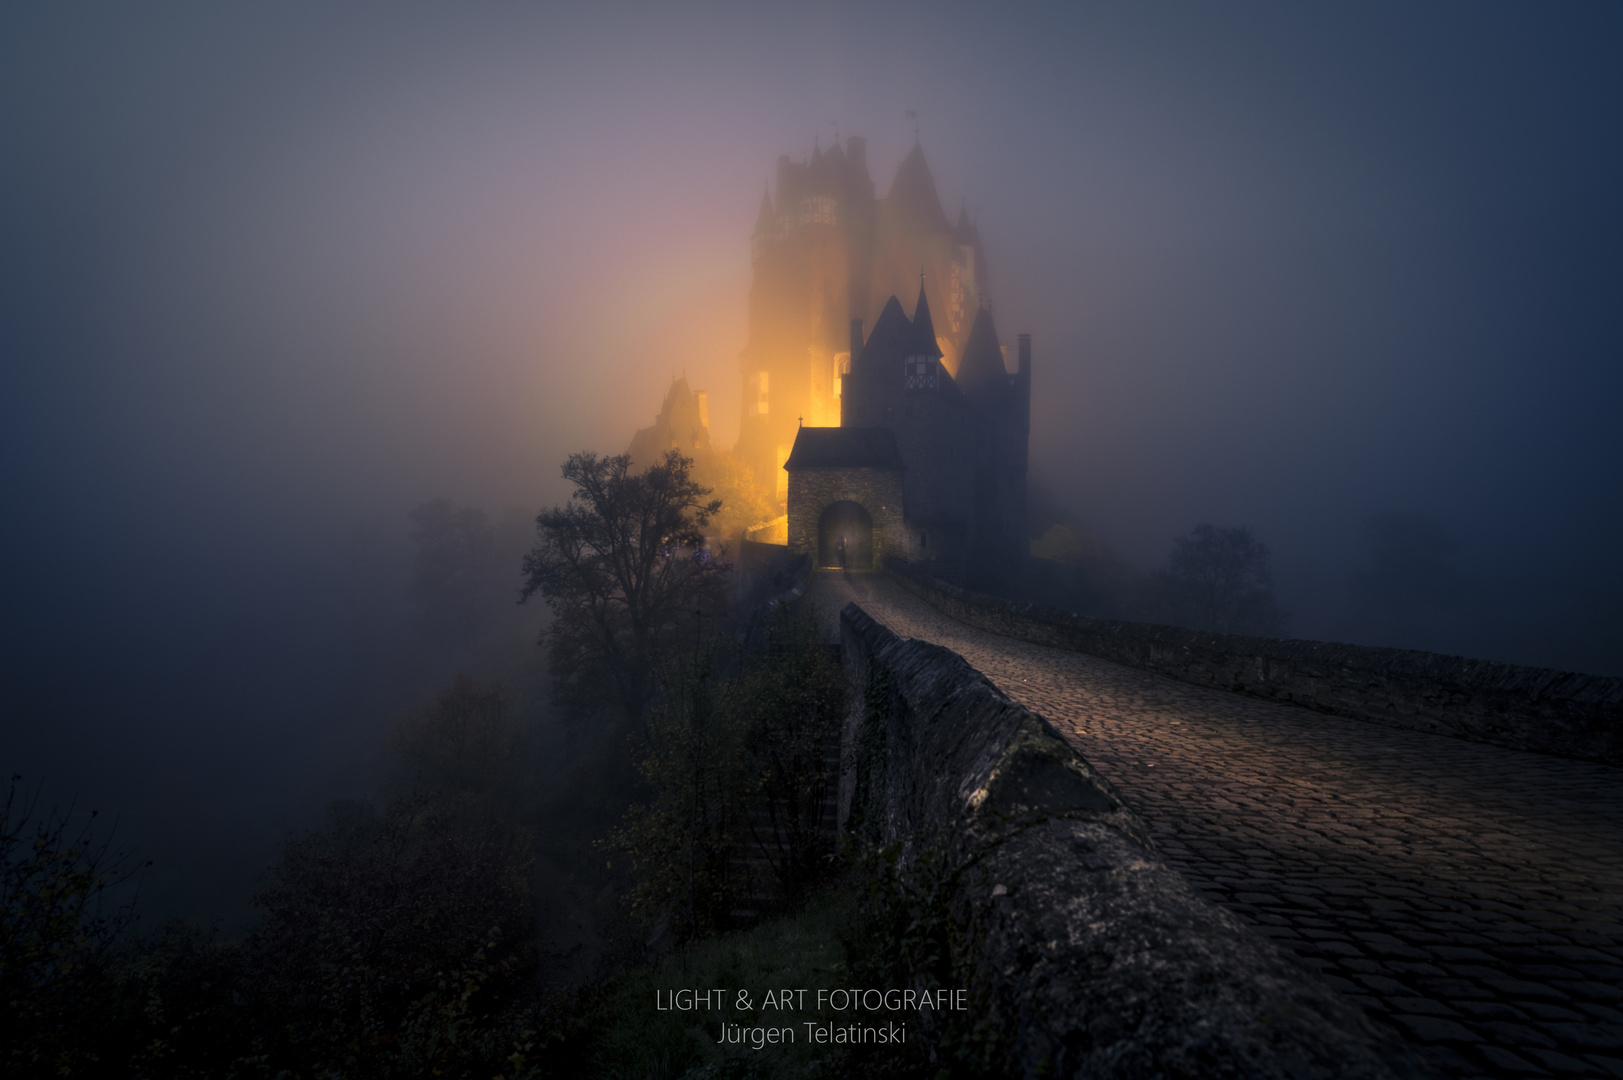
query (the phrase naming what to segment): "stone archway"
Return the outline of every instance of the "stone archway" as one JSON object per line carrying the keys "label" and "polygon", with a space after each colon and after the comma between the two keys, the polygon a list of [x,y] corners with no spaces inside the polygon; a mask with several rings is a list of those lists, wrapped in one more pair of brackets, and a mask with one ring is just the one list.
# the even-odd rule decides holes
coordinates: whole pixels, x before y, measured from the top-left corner
{"label": "stone archway", "polygon": [[871,569],[873,564],[873,529],[871,515],[859,504],[848,499],[829,504],[819,518],[817,566],[822,567],[844,567],[850,569]]}

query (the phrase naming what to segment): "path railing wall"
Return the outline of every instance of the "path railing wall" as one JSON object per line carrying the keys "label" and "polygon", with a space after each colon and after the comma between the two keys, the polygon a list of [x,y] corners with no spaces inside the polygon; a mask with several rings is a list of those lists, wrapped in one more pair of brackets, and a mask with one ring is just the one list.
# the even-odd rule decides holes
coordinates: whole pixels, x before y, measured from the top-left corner
{"label": "path railing wall", "polygon": [[898,638],[852,603],[841,614],[842,653],[850,706],[842,742],[840,813],[842,827],[875,843],[903,843],[903,865],[931,844],[958,878],[952,919],[965,929],[965,969],[989,996],[984,1003],[997,1029],[1014,1033],[1010,1075],[1336,1077],[1416,1076],[1421,1070],[1410,1052],[1379,1032],[1329,987],[1231,914],[1202,899],[1153,852],[1142,824],[1101,777],[1044,720],[1007,698],[956,654],[934,644]]}
{"label": "path railing wall", "polygon": [[939,580],[903,560],[887,557],[883,566],[899,584],[954,619],[999,635],[1082,652],[1191,683],[1233,691],[1390,726],[1439,733],[1505,747],[1623,765],[1623,679],[1406,650],[1295,640],[1269,639],[1199,632],[1175,627],[1100,619],[975,593]]}

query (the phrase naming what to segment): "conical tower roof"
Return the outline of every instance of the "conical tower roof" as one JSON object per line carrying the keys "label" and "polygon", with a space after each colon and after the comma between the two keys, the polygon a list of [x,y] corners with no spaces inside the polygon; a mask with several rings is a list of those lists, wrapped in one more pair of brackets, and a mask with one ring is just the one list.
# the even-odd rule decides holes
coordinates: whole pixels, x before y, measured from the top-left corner
{"label": "conical tower roof", "polygon": [[853,372],[868,375],[876,375],[892,364],[898,377],[901,370],[901,360],[908,352],[913,342],[913,327],[894,294],[884,306],[853,367]]}
{"label": "conical tower roof", "polygon": [[976,316],[955,379],[966,394],[975,397],[1006,386],[1006,371],[991,312],[981,307]]}
{"label": "conical tower roof", "polygon": [[978,243],[978,233],[967,214],[967,202],[961,202],[960,214],[955,227],[955,238],[959,244],[972,245]]}
{"label": "conical tower roof", "polygon": [[902,218],[917,226],[941,233],[951,233],[951,226],[942,207],[939,196],[920,144],[916,143],[900,165],[887,198],[894,206]]}
{"label": "conical tower roof", "polygon": [[907,355],[926,355],[938,358],[944,355],[937,342],[930,311],[928,305],[923,280],[921,275],[921,283],[912,323],[912,342],[907,351]]}

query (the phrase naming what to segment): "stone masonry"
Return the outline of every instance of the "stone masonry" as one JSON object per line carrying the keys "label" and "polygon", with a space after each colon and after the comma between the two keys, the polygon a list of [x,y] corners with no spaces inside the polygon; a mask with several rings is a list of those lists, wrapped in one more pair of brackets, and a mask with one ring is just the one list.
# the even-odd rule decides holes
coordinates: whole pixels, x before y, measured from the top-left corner
{"label": "stone masonry", "polygon": [[833,502],[847,500],[858,503],[870,516],[873,527],[873,553],[876,566],[887,555],[909,554],[902,510],[901,474],[882,470],[854,469],[813,469],[790,472],[789,477],[788,551],[793,555],[808,554],[815,560],[818,552],[819,514]]}
{"label": "stone masonry", "polygon": [[806,595],[831,617],[851,600],[899,635],[935,642],[957,652],[1011,698],[1047,718],[1143,819],[1160,854],[1197,889],[1282,945],[1373,1019],[1403,1036],[1444,1074],[1461,1077],[1623,1076],[1623,769],[1389,727],[1181,682],[1080,653],[995,635],[953,620],[880,573],[818,573]]}
{"label": "stone masonry", "polygon": [[949,617],[999,635],[1085,653],[1193,683],[1238,692],[1385,725],[1446,734],[1507,747],[1623,765],[1623,679],[1415,651],[1304,640],[1258,638],[1202,632],[1170,626],[1100,619],[978,594],[935,579],[908,562],[893,559],[883,565],[900,584]]}
{"label": "stone masonry", "polygon": [[958,879],[951,915],[964,932],[953,953],[977,989],[977,1011],[1009,1039],[994,1066],[995,1075],[1159,1080],[1168,1076],[1243,1076],[1263,1080],[1394,1080],[1428,1073],[1412,1051],[1240,919],[1196,894],[1185,879],[1149,849],[1143,823],[1052,726],[1003,694],[952,651],[919,640],[901,640],[852,603],[841,614],[842,656],[851,707],[842,744],[842,819],[847,832],[879,843],[902,842],[904,866],[932,844]]}

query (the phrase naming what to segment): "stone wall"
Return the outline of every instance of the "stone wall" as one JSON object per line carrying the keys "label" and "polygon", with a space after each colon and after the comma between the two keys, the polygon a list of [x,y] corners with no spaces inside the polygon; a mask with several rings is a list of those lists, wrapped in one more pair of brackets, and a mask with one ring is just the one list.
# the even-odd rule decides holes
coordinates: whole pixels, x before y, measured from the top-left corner
{"label": "stone wall", "polygon": [[820,517],[829,505],[844,500],[856,502],[868,512],[873,526],[873,552],[876,568],[886,556],[904,556],[910,553],[903,517],[903,496],[900,473],[877,469],[832,469],[798,469],[789,475],[787,547],[792,554],[806,553],[816,560]]}
{"label": "stone wall", "polygon": [[841,614],[843,662],[851,705],[842,742],[841,825],[882,844],[900,841],[914,854],[927,841],[938,845],[959,883],[952,916],[965,933],[960,961],[996,1027],[1012,1039],[1007,1075],[1131,1077],[1197,1076],[1388,1077],[1423,1073],[1412,1053],[1381,1033],[1323,982],[1231,914],[1202,899],[1152,851],[1143,826],[1103,779],[1045,721],[1008,699],[956,654],[929,643],[899,639],[852,603]]}
{"label": "stone wall", "polygon": [[1390,726],[1439,733],[1505,747],[1623,765],[1623,680],[1415,651],[1296,640],[1267,639],[1199,632],[1173,627],[1092,618],[1032,604],[1012,602],[965,590],[933,577],[905,561],[890,558],[883,565],[900,584],[948,616],[990,632],[1030,642],[1078,651],[1189,682],[1234,691]]}

